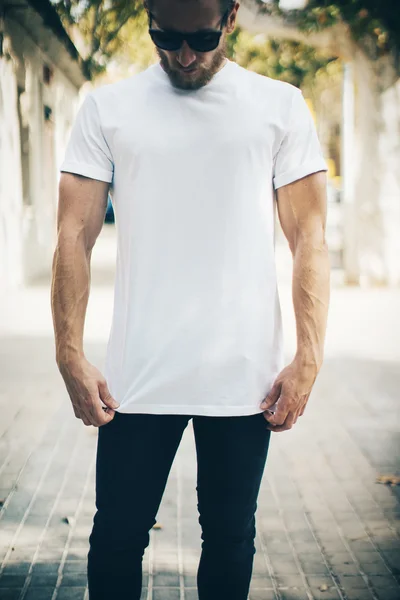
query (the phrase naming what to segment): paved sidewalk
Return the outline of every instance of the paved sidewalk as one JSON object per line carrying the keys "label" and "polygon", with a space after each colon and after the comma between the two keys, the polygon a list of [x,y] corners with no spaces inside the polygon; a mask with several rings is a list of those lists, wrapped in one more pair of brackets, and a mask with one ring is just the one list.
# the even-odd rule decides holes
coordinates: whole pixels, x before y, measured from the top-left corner
{"label": "paved sidewalk", "polygon": [[[290,432],[273,435],[258,505],[255,564],[249,600],[398,600],[400,596],[400,488],[375,483],[378,474],[399,473],[400,427],[399,399],[400,375],[400,291],[347,289],[338,287],[333,290],[325,362],[304,415]],[[94,508],[94,464],[97,429],[84,427],[74,416],[55,364],[48,282],[43,282],[0,300],[0,600],[80,600],[87,597],[85,572],[88,540]],[[201,542],[196,505],[195,480],[196,469],[193,433],[190,426],[186,429],[157,518],[163,528],[151,531],[151,543],[145,554],[143,600],[196,600],[196,574]],[[85,337],[87,357],[102,368],[112,306],[112,278],[115,249],[112,228],[106,226],[94,253],[92,287]],[[288,359],[294,346],[287,253],[279,251],[279,267]]]}

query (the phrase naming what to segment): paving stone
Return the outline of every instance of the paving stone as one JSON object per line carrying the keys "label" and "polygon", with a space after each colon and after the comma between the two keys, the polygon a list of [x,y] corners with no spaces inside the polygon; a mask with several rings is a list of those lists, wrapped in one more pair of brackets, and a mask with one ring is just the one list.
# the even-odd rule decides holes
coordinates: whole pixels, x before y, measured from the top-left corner
{"label": "paving stone", "polygon": [[305,574],[313,575],[313,574],[317,575],[319,574],[324,575],[324,574],[328,575],[329,571],[324,563],[320,561],[319,562],[315,561],[308,561],[304,560],[300,557],[301,566]]}
{"label": "paving stone", "polygon": [[81,561],[66,561],[64,565],[63,572],[64,574],[73,573],[86,573],[87,571],[87,562]]}
{"label": "paving stone", "polygon": [[384,552],[400,552],[400,540],[394,539],[386,539],[388,538],[382,539],[374,537],[373,540],[376,545],[378,549]]}
{"label": "paving stone", "polygon": [[382,560],[380,555],[379,552],[375,551],[375,549],[371,550],[373,551],[360,551],[354,552],[355,557],[359,563],[369,564],[373,564],[377,561]]}
{"label": "paving stone", "polygon": [[286,541],[282,542],[280,540],[278,541],[270,541],[267,545],[268,551],[274,556],[281,555],[290,556],[292,553],[290,544]]}
{"label": "paving stone", "polygon": [[59,567],[59,563],[57,562],[38,562],[33,565],[32,569],[32,573],[34,574],[47,575],[47,574],[52,575],[58,572]]}
{"label": "paving stone", "polygon": [[179,587],[179,575],[174,573],[166,572],[164,572],[154,574],[153,579],[153,587]]}
{"label": "paving stone", "polygon": [[337,565],[334,567],[331,565],[337,575],[352,576],[354,576],[359,575],[360,571],[360,567],[355,563],[351,563],[349,564],[342,564],[339,566]]}
{"label": "paving stone", "polygon": [[337,539],[335,540],[321,541],[320,543],[320,547],[322,552],[328,554],[333,554],[342,553],[346,551],[347,551],[347,549],[344,543],[341,539]]}
{"label": "paving stone", "polygon": [[296,552],[300,555],[314,555],[320,558],[321,554],[318,544],[315,541],[307,542],[292,540],[292,542]]}
{"label": "paving stone", "polygon": [[399,600],[399,593],[398,589],[382,589],[378,590],[375,590],[375,595],[378,599],[379,600]]}
{"label": "paving stone", "polygon": [[3,575],[7,574],[10,575],[25,575],[28,573],[30,566],[31,562],[19,562],[9,561],[5,566],[3,570]]}
{"label": "paving stone", "polygon": [[23,600],[51,600],[54,590],[54,586],[29,586],[26,594]]}
{"label": "paving stone", "polygon": [[153,600],[180,600],[180,588],[178,587],[175,588],[171,587],[167,587],[161,588],[153,588]]}
{"label": "paving stone", "polygon": [[32,572],[30,579],[30,586],[34,587],[56,585],[57,580],[58,576],[57,572],[52,572],[42,573]]}
{"label": "paving stone", "polygon": [[372,593],[368,588],[366,585],[364,588],[354,588],[346,589],[345,592],[346,598],[349,600],[373,600],[374,598],[373,594]]}
{"label": "paving stone", "polygon": [[399,551],[396,551],[392,552],[383,552],[382,554],[383,558],[387,564],[395,568],[399,568],[400,562],[400,553]]}
{"label": "paving stone", "polygon": [[87,547],[85,548],[76,548],[70,549],[67,555],[66,559],[67,561],[82,560],[87,560],[88,549]]}
{"label": "paving stone", "polygon": [[[31,548],[27,549],[21,548],[16,545],[11,547],[14,548],[11,552],[10,557],[10,561],[15,562],[31,562],[35,553],[35,545]],[[3,528],[1,532],[3,534]],[[7,550],[8,552],[8,545]]]}
{"label": "paving stone", "polygon": [[47,549],[42,548],[39,552],[37,559],[40,562],[50,562],[61,561],[63,554],[63,548],[51,548],[53,549],[45,548]]}
{"label": "paving stone", "polygon": [[20,596],[22,589],[16,588],[0,588],[0,596],[1,600],[18,600]]}
{"label": "paving stone", "polygon": [[[327,590],[321,591],[320,587],[311,587],[311,592],[314,600],[336,600],[340,599],[339,593],[335,587],[331,585]],[[368,600],[366,599],[358,598],[358,600]]]}
{"label": "paving stone", "polygon": [[276,583],[279,587],[286,588],[303,588],[304,584],[303,579],[300,574],[296,575],[279,575],[279,574],[275,576]]}
{"label": "paving stone", "polygon": [[323,586],[328,586],[328,588],[333,586],[334,584],[332,577],[328,576],[316,575],[307,575],[306,578],[308,583],[311,588],[317,588]]}
{"label": "paving stone", "polygon": [[309,596],[308,596],[306,591],[301,589],[290,589],[288,590],[279,588],[279,593],[281,597],[282,600],[309,600]]}
{"label": "paving stone", "polygon": [[261,576],[257,576],[254,572],[251,581],[251,586],[254,588],[263,588],[270,587],[272,586],[271,579],[270,577]]}
{"label": "paving stone", "polygon": [[290,557],[271,557],[271,562],[273,569],[276,574],[295,574],[299,573],[299,568],[295,561]]}
{"label": "paving stone", "polygon": [[289,535],[292,542],[296,542],[306,544],[315,544],[315,540],[314,536],[312,532],[308,530],[305,531],[303,530],[299,531],[291,531]]}
{"label": "paving stone", "polygon": [[363,589],[366,587],[366,583],[361,575],[343,575],[339,574],[338,578],[341,584],[345,590],[350,589]]}
{"label": "paving stone", "polygon": [[184,581],[184,587],[186,588],[197,587],[197,576],[195,575],[189,575],[185,574],[183,575]]}
{"label": "paving stone", "polygon": [[83,600],[85,593],[85,587],[60,587],[57,596],[57,600]]}
{"label": "paving stone", "polygon": [[354,554],[358,551],[366,552],[370,552],[374,550],[374,546],[373,545],[370,541],[366,540],[356,540],[352,541],[349,541],[349,546]]}
{"label": "paving stone", "polygon": [[198,600],[198,593],[197,589],[193,589],[191,588],[189,589],[185,587],[184,593],[185,597],[185,600]]}
{"label": "paving stone", "polygon": [[25,582],[26,577],[25,575],[7,574],[3,574],[0,578],[0,588],[22,588]]}
{"label": "paving stone", "polygon": [[372,562],[360,562],[360,568],[366,573],[368,573],[368,576],[378,575],[382,575],[384,576],[390,574],[390,569],[380,557]]}
{"label": "paving stone", "polygon": [[368,578],[373,587],[377,590],[384,589],[397,589],[400,593],[400,589],[398,584],[394,578],[388,574],[384,575],[374,575],[368,574]]}
{"label": "paving stone", "polygon": [[61,582],[61,587],[81,587],[87,585],[87,575],[85,571],[85,573],[79,572],[69,573],[64,573]]}
{"label": "paving stone", "polygon": [[250,591],[249,598],[249,600],[277,600],[278,597],[277,597],[272,589],[266,588],[267,589],[262,589],[258,590]]}

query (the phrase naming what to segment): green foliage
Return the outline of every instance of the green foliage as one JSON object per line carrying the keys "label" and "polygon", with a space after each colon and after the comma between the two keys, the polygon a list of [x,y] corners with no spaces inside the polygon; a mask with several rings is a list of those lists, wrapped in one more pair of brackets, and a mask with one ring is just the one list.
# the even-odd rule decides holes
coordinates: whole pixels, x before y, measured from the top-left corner
{"label": "green foliage", "polygon": [[[155,61],[156,55],[147,30],[147,16],[141,0],[52,0],[55,5],[66,28],[84,59],[84,68],[88,77],[93,78],[104,72],[109,62],[120,63],[127,70],[132,65],[140,69],[145,68]],[[263,12],[283,16],[306,32],[317,31],[331,26],[340,21],[348,22],[357,41],[365,47],[373,59],[396,48],[400,48],[400,11],[390,10],[392,0],[310,0],[304,10],[280,11],[279,0],[273,0],[266,4],[261,0],[256,0]],[[238,27],[227,39],[228,56],[245,67],[271,77],[289,81],[300,88],[331,62],[332,58],[304,44],[291,41],[268,39],[262,35],[254,36]]]}
{"label": "green foliage", "polygon": [[228,50],[228,55],[239,64],[249,69],[272,78],[283,80],[298,87],[303,87],[308,81],[312,80],[319,71],[325,69],[330,62],[334,59],[320,51],[316,51],[313,47],[292,41],[271,39],[263,35],[253,35],[237,27],[233,35],[229,37]]}
{"label": "green foliage", "polygon": [[135,69],[142,70],[146,68],[155,62],[157,58],[156,52],[152,41],[148,33],[148,19],[147,14],[143,9],[135,19],[127,22],[121,30],[119,36],[120,46],[114,57],[116,63],[117,61],[123,70],[127,71],[134,65]]}
{"label": "green foliage", "polygon": [[140,37],[143,31],[143,3],[139,0],[52,0],[60,16],[64,26],[80,52],[84,60],[85,73],[90,79],[104,71],[110,59],[120,52],[126,43],[127,28],[133,38]]}
{"label": "green foliage", "polygon": [[[120,71],[127,73],[132,64],[139,69],[144,69],[155,61],[156,54],[147,30],[147,15],[140,0],[53,0],[65,26],[83,57],[86,74],[92,79],[102,74],[110,62],[119,64]],[[296,42],[280,40],[269,40],[262,36],[254,36],[238,27],[227,39],[227,52],[229,57],[245,67],[270,77],[282,79],[300,87],[328,64],[331,59],[316,51],[312,48]]]}
{"label": "green foliage", "polygon": [[315,32],[330,27],[339,22],[344,22],[348,24],[354,38],[365,50],[371,59],[376,59],[385,54],[392,53],[397,61],[400,53],[400,11],[394,0],[309,0],[305,8],[301,10],[282,11],[279,7],[279,0],[274,0],[266,4],[263,0],[256,0],[261,12],[283,17],[296,25],[305,32]]}

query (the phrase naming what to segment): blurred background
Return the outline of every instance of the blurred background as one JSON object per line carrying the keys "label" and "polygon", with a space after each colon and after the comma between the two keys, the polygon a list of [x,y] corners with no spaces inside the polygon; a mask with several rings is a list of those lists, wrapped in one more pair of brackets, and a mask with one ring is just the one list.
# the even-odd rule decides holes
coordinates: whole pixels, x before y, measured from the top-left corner
{"label": "blurred background", "polygon": [[[327,238],[332,264],[332,292],[324,363],[305,415],[290,432],[274,435],[259,504],[257,556],[251,600],[287,599],[396,600],[400,597],[400,517],[399,497],[400,413],[400,8],[397,0],[242,0],[236,30],[228,39],[228,58],[258,73],[300,86],[312,112],[329,169]],[[0,0],[0,599],[86,598],[85,559],[94,505],[94,456],[97,431],[76,421],[55,363],[50,304],[50,270],[55,245],[59,170],[76,112],[89,89],[136,74],[158,60],[147,31],[147,19],[141,2],[133,0]],[[161,529],[152,531],[150,548],[146,551],[143,599],[196,598],[194,574],[199,554],[199,531],[196,514],[194,449],[190,432],[185,434],[160,510]],[[103,230],[93,251],[91,292],[85,330],[85,348],[88,358],[102,369],[111,318],[116,247],[116,226],[110,197]],[[295,325],[291,296],[292,255],[277,222],[276,252],[279,287],[284,319],[285,351],[289,361],[295,348]]]}

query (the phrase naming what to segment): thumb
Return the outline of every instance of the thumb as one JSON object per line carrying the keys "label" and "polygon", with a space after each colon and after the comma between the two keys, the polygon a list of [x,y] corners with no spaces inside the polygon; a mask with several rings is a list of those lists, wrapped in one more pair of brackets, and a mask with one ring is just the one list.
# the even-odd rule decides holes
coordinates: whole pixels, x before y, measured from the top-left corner
{"label": "thumb", "polygon": [[119,403],[113,398],[108,388],[106,381],[100,381],[98,385],[99,388],[100,398],[105,405],[112,409],[115,409],[119,407]]}
{"label": "thumb", "polygon": [[279,398],[280,397],[282,384],[280,383],[275,382],[272,387],[270,391],[261,404],[261,408],[265,410],[269,408],[275,404]]}

